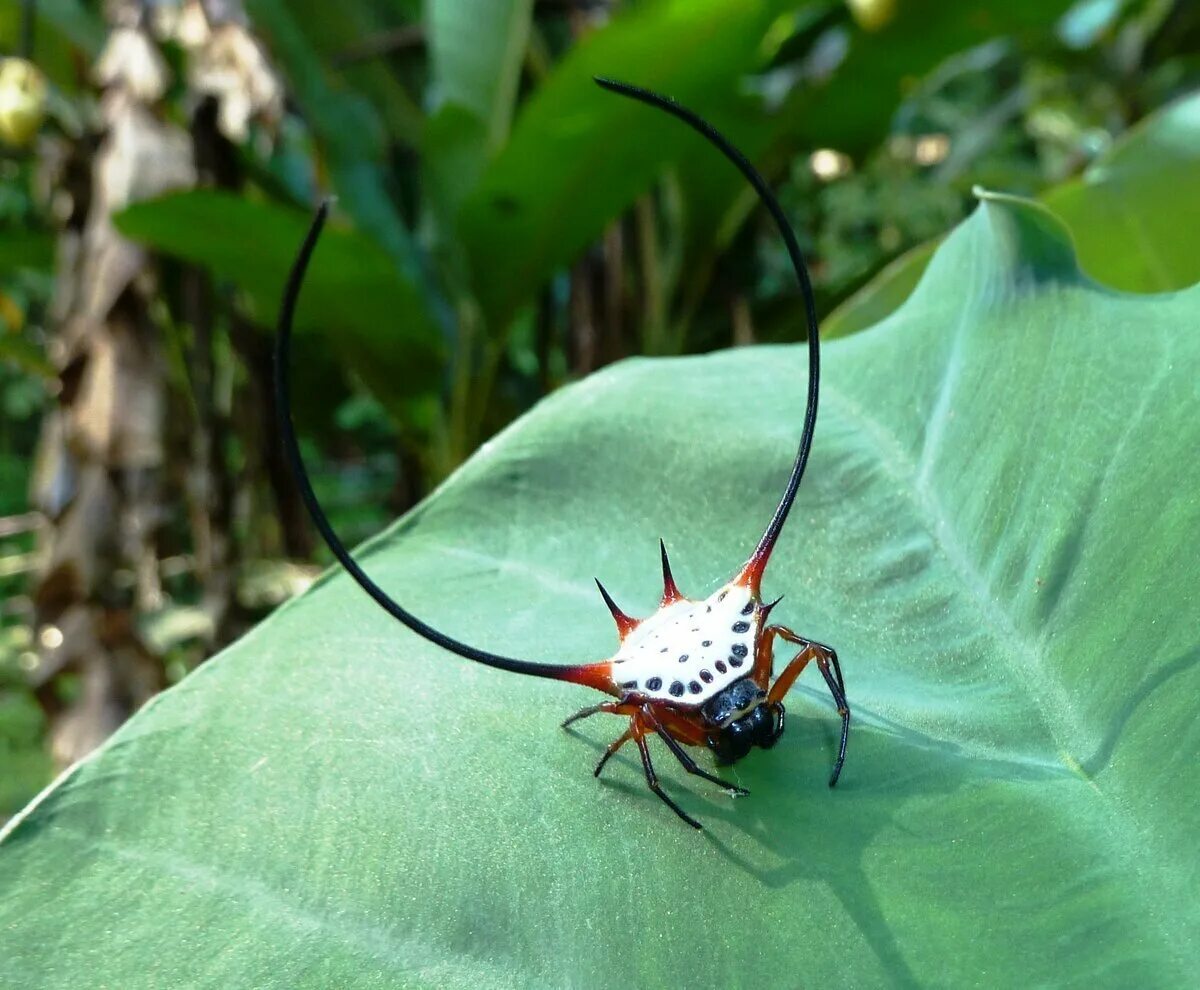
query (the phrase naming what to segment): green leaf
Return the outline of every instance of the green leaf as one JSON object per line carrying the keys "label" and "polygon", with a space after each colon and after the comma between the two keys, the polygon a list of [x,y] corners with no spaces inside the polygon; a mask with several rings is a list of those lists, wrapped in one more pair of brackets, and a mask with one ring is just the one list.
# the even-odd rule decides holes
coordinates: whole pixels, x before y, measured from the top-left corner
{"label": "green leaf", "polygon": [[[1047,191],[1041,199],[1070,227],[1085,271],[1094,278],[1114,288],[1141,293],[1179,289],[1200,281],[1200,257],[1187,233],[1200,225],[1200,92],[1181,99],[1150,116],[1126,134],[1092,164],[1079,179]],[[932,255],[934,244],[917,247],[888,266],[865,287],[838,307],[824,322],[822,332],[828,338],[844,335],[874,324],[896,308],[911,292]]]}
{"label": "green leaf", "polygon": [[[556,723],[594,693],[477,667],[430,646],[388,620],[344,574],[333,574],[141,713],[14,823],[0,848],[0,979],[17,986],[487,987],[782,986],[1187,987],[1200,965],[1196,820],[1200,805],[1200,629],[1198,394],[1200,287],[1169,296],[1120,296],[1082,279],[1061,225],[1036,205],[992,196],[939,249],[915,294],[889,321],[826,348],[822,403],[811,467],[766,580],[768,594],[787,593],[774,617],[839,649],[855,718],[846,770],[836,791],[825,787],[838,727],[821,679],[809,670],[789,697],[788,734],[727,771],[753,793],[736,801],[684,773],[653,743],[663,784],[707,829],[688,830],[645,788],[635,753],[621,752],[598,783],[589,770],[622,723],[601,715],[564,734]],[[804,406],[804,349],[781,345],[686,359],[625,362],[551,397],[472,459],[436,495],[361,555],[372,575],[433,623],[482,646],[564,664],[610,654],[616,635],[590,580],[596,574],[633,615],[658,601],[656,536],[666,537],[681,588],[707,593],[740,566],[766,522],[787,472]]]}
{"label": "green leaf", "polygon": [[[105,25],[100,15],[79,0],[38,0],[36,10],[39,21],[44,22],[92,57],[98,55],[104,43],[107,33]],[[35,32],[35,53],[40,61],[40,40]]]}
{"label": "green leaf", "polygon": [[508,132],[530,28],[533,0],[429,0],[426,17],[433,76],[435,106],[455,105],[466,109],[484,124],[485,143],[481,151],[494,151],[502,144]]}
{"label": "green leaf", "polygon": [[508,143],[485,172],[479,187],[464,203],[459,225],[472,266],[476,292],[493,329],[500,331],[557,267],[570,261],[649,184],[665,164],[704,152],[701,139],[644,107],[600,90],[592,81],[595,74],[616,78],[671,94],[681,102],[719,118],[714,108],[729,108],[738,78],[769,58],[764,39],[776,15],[792,5],[784,0],[657,0],[625,9],[607,26],[585,38],[569,52],[522,108]]}
{"label": "green leaf", "polygon": [[49,232],[31,229],[9,228],[0,231],[0,276],[22,269],[49,270],[54,264],[54,240]]}
{"label": "green leaf", "polygon": [[507,139],[531,25],[532,0],[434,0],[427,4],[426,21],[432,67],[431,98],[435,110],[427,122],[423,139],[424,173],[430,201],[440,221],[434,228],[443,251],[453,252],[456,264],[461,248],[453,234],[462,200],[476,187],[486,165]]}
{"label": "green leaf", "polygon": [[822,337],[828,340],[860,331],[880,322],[896,310],[915,289],[941,240],[934,239],[911,248],[885,266],[868,283],[845,300],[825,318],[821,326]]}
{"label": "green leaf", "polygon": [[[379,129],[409,145],[419,144],[423,113],[388,62],[389,42],[394,43],[400,31],[418,29],[419,0],[344,0],[333,5],[322,0],[290,0],[283,6],[272,0],[249,0],[250,9],[272,33],[282,30],[289,37],[293,30],[303,35],[303,46],[297,36],[283,53],[284,69],[290,74],[319,71],[319,78],[291,79],[293,88],[307,93],[315,108],[315,119],[322,126],[322,138],[348,149],[367,135],[348,133],[336,127],[337,112],[347,110],[371,119],[371,140]],[[356,146],[364,152],[372,145],[365,142]],[[369,109],[360,105],[363,99],[369,102]]]}
{"label": "green leaf", "polygon": [[[408,102],[406,94],[393,80],[388,86],[386,70],[377,65],[357,69],[353,75],[363,92],[350,89],[323,57],[325,45],[357,38],[355,26],[369,15],[365,5],[319,2],[310,0],[246,0],[255,28],[270,43],[271,53],[287,74],[289,87],[326,153],[333,183],[348,214],[392,254],[419,290],[433,297],[433,289],[424,282],[422,258],[389,193],[386,133],[380,112],[362,93],[371,92],[381,107]],[[413,140],[420,129],[415,109],[402,120],[391,123]]]}
{"label": "green leaf", "polygon": [[[418,292],[387,254],[363,233],[334,224],[323,235],[306,280],[296,322],[298,330],[321,331],[382,401],[393,401],[438,389],[442,358],[441,339]],[[287,273],[311,219],[300,211],[212,190],[192,190],[132,205],[115,217],[116,226],[128,237],[186,261],[207,266],[218,278],[227,279],[242,289],[258,324],[274,326]]]}
{"label": "green leaf", "polygon": [[1076,239],[1082,267],[1094,278],[1115,288],[1141,292],[1167,291],[1191,285],[1200,279],[1200,255],[1188,233],[1200,227],[1200,91],[1177,101],[1141,122],[1089,167],[1079,179],[1046,192],[1042,201],[1066,221]]}

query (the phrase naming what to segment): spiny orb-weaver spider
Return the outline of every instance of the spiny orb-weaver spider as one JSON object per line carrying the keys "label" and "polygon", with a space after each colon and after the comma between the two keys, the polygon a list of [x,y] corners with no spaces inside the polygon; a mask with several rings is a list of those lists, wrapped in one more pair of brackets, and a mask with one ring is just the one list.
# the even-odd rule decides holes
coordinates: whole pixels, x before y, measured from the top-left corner
{"label": "spiny orb-weaver spider", "polygon": [[[749,560],[730,582],[702,601],[684,597],[673,580],[664,544],[660,543],[664,588],[659,610],[642,621],[625,615],[598,580],[599,591],[619,627],[620,647],[614,657],[597,663],[565,666],[519,660],[484,651],[451,638],[405,610],[362,571],[335,533],[317,500],[299,452],[290,411],[289,354],[293,315],[303,279],[328,211],[328,203],[321,205],[290,273],[280,313],[275,366],[275,392],[283,442],[304,501],[325,542],[352,577],[387,612],[422,637],[462,657],[502,670],[592,687],[616,699],[582,709],[564,722],[563,726],[601,712],[629,717],[628,728],[608,746],[594,771],[598,777],[609,758],[631,739],[638,747],[647,784],[680,818],[697,829],[702,826],[662,790],[651,760],[646,738],[657,734],[686,771],[740,796],[748,791],[700,768],[682,745],[710,747],[719,763],[733,763],[755,747],[772,748],[784,730],[783,698],[809,662],[814,660],[829,688],[842,721],[840,743],[829,785],[835,786],[845,759],[850,713],[836,651],[767,621],[777,601],[764,604],[760,595],[761,578],[789,512],[808,459],[816,418],[819,377],[819,347],[814,299],[806,268],[792,229],[766,183],[748,160],[704,120],[666,97],[629,85],[598,78],[601,87],[660,109],[691,126],[724,153],[752,185],[777,224],[791,258],[806,305],[809,376],[805,419],[799,447],[783,496]],[[798,647],[795,656],[771,684],[776,640]]]}

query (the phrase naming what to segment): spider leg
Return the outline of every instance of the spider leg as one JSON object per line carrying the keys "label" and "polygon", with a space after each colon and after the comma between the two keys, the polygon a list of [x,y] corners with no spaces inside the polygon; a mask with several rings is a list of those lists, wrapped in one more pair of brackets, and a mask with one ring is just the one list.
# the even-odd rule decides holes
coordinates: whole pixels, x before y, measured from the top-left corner
{"label": "spider leg", "polygon": [[570,716],[561,723],[561,727],[565,729],[575,722],[584,719],[600,712],[618,714],[619,703],[609,702],[605,702],[585,707]]}
{"label": "spider leg", "polygon": [[[847,747],[850,716],[850,712],[843,688],[840,683],[840,672],[837,665],[836,652],[829,650],[830,657],[821,655],[817,656],[817,664],[831,692],[842,720],[842,729],[838,753],[829,783],[830,788],[835,786],[843,766]],[[831,665],[836,676],[831,673]]]}
{"label": "spider leg", "polygon": [[565,729],[575,722],[589,717],[602,711],[604,707],[602,703],[590,706],[584,707],[567,718],[561,723],[561,727]]}
{"label": "spider leg", "polygon": [[648,786],[662,801],[684,821],[695,829],[702,829],[702,825],[684,811],[662,790],[653,767],[645,738],[645,733],[637,726],[633,731],[633,736],[638,746]]}
{"label": "spider leg", "polygon": [[628,729],[618,738],[609,744],[594,770],[594,776],[598,778],[609,759],[628,741],[633,737],[632,729]]}
{"label": "spider leg", "polygon": [[830,661],[832,665],[837,681],[839,687],[844,697],[845,693],[845,687],[839,661],[835,650],[829,647],[824,647],[828,652]]}
{"label": "spider leg", "polygon": [[786,627],[776,625],[769,630],[786,641],[801,646],[800,650],[772,685],[767,698],[770,703],[779,703],[811,660],[815,660],[830,691],[842,721],[842,728],[838,754],[829,783],[830,788],[836,785],[843,767],[848,740],[850,713],[836,651],[825,645],[804,639]]}
{"label": "spider leg", "polygon": [[810,643],[804,643],[802,648],[787,665],[772,684],[768,693],[768,703],[772,704],[781,702],[810,661],[815,658],[816,652]]}
{"label": "spider leg", "polygon": [[[561,724],[565,730],[573,723],[601,712],[605,713],[629,715],[633,714],[637,709],[632,709],[622,701],[600,703],[595,705],[584,707],[569,717]],[[604,767],[608,761],[629,739],[633,738],[632,726],[607,747],[594,770],[594,776],[599,777]]]}
{"label": "spider leg", "polygon": [[749,791],[741,786],[733,784],[702,769],[662,724],[648,707],[643,710],[659,736],[667,747],[680,763],[687,773],[696,775],[740,796],[749,795]]}

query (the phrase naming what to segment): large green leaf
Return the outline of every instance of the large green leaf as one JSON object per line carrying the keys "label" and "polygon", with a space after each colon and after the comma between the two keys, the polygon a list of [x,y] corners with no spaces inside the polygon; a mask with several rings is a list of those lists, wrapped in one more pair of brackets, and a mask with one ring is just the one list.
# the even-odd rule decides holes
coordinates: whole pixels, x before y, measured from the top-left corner
{"label": "large green leaf", "polygon": [[[396,400],[439,389],[443,342],[418,290],[385,251],[363,234],[336,224],[324,234],[304,287],[304,305],[297,315],[297,328],[325,333],[344,358],[382,400]],[[300,211],[213,190],[191,190],[132,205],[113,218],[123,234],[180,259],[207,266],[217,277],[231,281],[243,291],[258,322],[272,327],[277,317],[280,290],[310,219]]]}
{"label": "large green leaf", "polygon": [[[1035,205],[992,197],[946,241],[911,300],[886,323],[827,347],[822,407],[811,468],[767,579],[778,619],[839,648],[856,720],[841,786],[825,788],[838,724],[818,677],[807,675],[791,696],[788,734],[730,771],[754,793],[736,802],[684,774],[656,747],[664,785],[708,825],[702,834],[683,826],[643,786],[636,757],[622,752],[598,783],[588,771],[620,723],[600,715],[569,736],[556,722],[594,694],[476,667],[430,646],[391,623],[342,573],[329,578],[148,707],[16,821],[0,847],[0,980],[19,986],[541,987],[986,986],[1176,987],[1190,985],[1200,964],[1196,820],[1200,807],[1200,626],[1198,394],[1200,288],[1162,297],[1116,295],[1083,279],[1058,222]],[[805,351],[774,346],[671,361],[628,361],[553,396],[476,456],[429,501],[362,554],[369,570],[427,618],[484,646],[564,663],[606,655],[616,636],[590,581],[596,573],[635,615],[657,600],[655,536],[666,536],[684,590],[705,593],[740,565],[772,508],[789,463],[803,406]]]}
{"label": "large green leaf", "polygon": [[[1071,228],[1085,272],[1113,288],[1139,292],[1174,290],[1193,284],[1200,278],[1200,252],[1195,251],[1190,232],[1200,225],[1200,92],[1181,99],[1154,114],[1127,133],[1089,167],[1079,179],[1047,191],[1041,199]],[[934,244],[922,245],[900,257],[830,315],[822,330],[827,337],[841,336],[872,325],[899,306],[916,285],[933,252]]]}
{"label": "large green leaf", "polygon": [[[44,0],[36,4],[36,13],[40,21],[45,22],[89,55],[94,56],[98,54],[105,40],[106,29],[103,21],[98,13],[79,0]],[[40,42],[35,33],[35,55],[40,57]]]}

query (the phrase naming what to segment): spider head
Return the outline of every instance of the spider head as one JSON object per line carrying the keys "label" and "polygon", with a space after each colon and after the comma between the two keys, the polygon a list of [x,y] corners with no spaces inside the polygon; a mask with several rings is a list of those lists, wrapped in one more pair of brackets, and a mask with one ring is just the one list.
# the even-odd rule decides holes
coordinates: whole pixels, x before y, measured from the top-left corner
{"label": "spider head", "polygon": [[772,748],[784,730],[785,714],[783,704],[762,702],[758,704],[745,714],[708,735],[707,744],[713,751],[719,764],[731,764],[746,756],[752,747]]}

